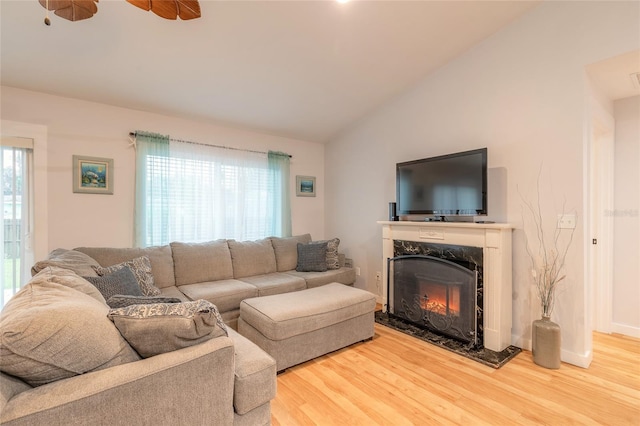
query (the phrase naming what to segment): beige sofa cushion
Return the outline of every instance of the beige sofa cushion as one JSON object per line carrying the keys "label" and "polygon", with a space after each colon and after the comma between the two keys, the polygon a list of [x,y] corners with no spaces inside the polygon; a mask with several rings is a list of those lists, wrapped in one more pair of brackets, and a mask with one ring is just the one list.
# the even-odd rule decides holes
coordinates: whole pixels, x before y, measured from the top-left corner
{"label": "beige sofa cushion", "polygon": [[352,286],[356,280],[356,274],[355,269],[351,268],[343,267],[336,270],[328,270],[324,272],[308,272],[288,271],[287,274],[299,277],[305,279],[308,288],[313,288],[325,285],[334,282]]}
{"label": "beige sofa cushion", "polygon": [[312,241],[310,234],[306,234],[302,235],[289,237],[272,237],[271,239],[275,254],[278,272],[282,272],[296,269],[297,261],[297,244],[299,243],[306,244]]}
{"label": "beige sofa cushion", "polygon": [[98,262],[87,254],[78,251],[59,248],[49,253],[47,259],[35,263],[32,267],[31,271],[33,276],[47,267],[51,266],[55,267],[59,267],[71,270],[80,276],[98,276],[93,267],[99,266]]}
{"label": "beige sofa cushion", "polygon": [[234,276],[235,279],[251,276],[268,274],[276,272],[277,268],[275,254],[270,237],[256,241],[248,241],[240,242],[229,240],[228,243],[231,254]]}
{"label": "beige sofa cushion", "polygon": [[155,286],[161,289],[167,287],[175,285],[174,272],[174,267],[171,249],[170,245],[141,248],[121,248],[99,247],[80,247],[73,249],[88,255],[97,261],[102,267],[106,267],[131,260],[143,256],[147,256],[151,264],[151,271],[153,275]]}
{"label": "beige sofa cushion", "polygon": [[246,282],[254,286],[258,289],[258,296],[272,295],[306,289],[306,282],[303,278],[284,273],[274,273],[272,274],[267,274],[242,278],[241,281]]}
{"label": "beige sofa cushion", "polygon": [[192,300],[205,299],[216,305],[220,313],[223,313],[239,309],[240,303],[244,299],[258,296],[258,290],[254,285],[238,280],[233,279],[229,280],[223,280],[179,286],[179,290]]}
{"label": "beige sofa cushion", "polygon": [[229,279],[233,278],[233,268],[229,249],[226,239],[202,243],[191,243],[171,242],[171,247],[173,256],[176,286],[202,282]]}
{"label": "beige sofa cushion", "polygon": [[139,304],[110,310],[108,316],[131,345],[141,356],[145,358],[199,344],[216,337],[227,336],[227,329],[215,306],[206,300],[198,300],[189,302],[173,303]]}
{"label": "beige sofa cushion", "polygon": [[[77,288],[86,287],[84,292],[53,281],[54,271],[50,270],[35,277],[7,303],[0,316],[0,370],[23,380],[33,386],[37,386],[92,371],[106,368],[140,359],[107,317],[109,307],[87,294],[96,291],[91,284],[79,277],[73,285]],[[70,281],[68,274],[64,279]]]}
{"label": "beige sofa cushion", "polygon": [[42,270],[32,278],[31,282],[39,281],[44,279],[48,281],[66,286],[83,293],[93,298],[102,304],[106,303],[104,298],[97,288],[84,279],[78,279],[80,278],[76,273],[69,269],[52,266]]}

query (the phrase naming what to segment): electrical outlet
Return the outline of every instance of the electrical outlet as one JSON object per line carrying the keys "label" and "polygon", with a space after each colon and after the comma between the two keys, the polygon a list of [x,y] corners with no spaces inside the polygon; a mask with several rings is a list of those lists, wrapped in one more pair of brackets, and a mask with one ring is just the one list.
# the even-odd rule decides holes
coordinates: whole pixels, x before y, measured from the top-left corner
{"label": "electrical outlet", "polygon": [[361,272],[360,267],[355,267],[356,275],[356,276],[360,276],[361,274]]}
{"label": "electrical outlet", "polygon": [[382,278],[381,272],[377,271],[376,274],[376,280],[379,281],[381,280],[381,276]]}

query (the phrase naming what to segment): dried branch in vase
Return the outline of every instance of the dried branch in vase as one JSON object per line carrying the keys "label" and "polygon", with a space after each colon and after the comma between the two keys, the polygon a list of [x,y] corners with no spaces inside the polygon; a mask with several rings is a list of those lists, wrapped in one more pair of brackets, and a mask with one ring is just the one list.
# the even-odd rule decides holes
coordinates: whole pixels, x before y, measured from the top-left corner
{"label": "dried branch in vase", "polygon": [[[527,201],[520,195],[526,208],[523,214],[523,223],[526,224],[525,212],[529,214],[534,230],[534,237],[532,238],[527,234],[526,227],[524,232],[526,249],[531,262],[531,271],[536,287],[537,295],[541,303],[542,317],[550,317],[554,307],[556,294],[559,284],[566,277],[563,273],[567,254],[573,239],[575,227],[571,229],[568,238],[561,239],[562,230],[557,225],[551,235],[546,231],[540,201],[540,175],[538,175],[537,186],[537,195],[535,204]],[[562,215],[565,211],[563,204]]]}

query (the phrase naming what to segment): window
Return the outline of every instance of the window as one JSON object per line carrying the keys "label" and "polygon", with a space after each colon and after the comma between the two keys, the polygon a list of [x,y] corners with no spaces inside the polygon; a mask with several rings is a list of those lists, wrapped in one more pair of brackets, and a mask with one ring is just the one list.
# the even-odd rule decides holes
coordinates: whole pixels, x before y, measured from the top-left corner
{"label": "window", "polygon": [[0,210],[2,214],[3,222],[0,228],[0,238],[2,242],[0,250],[0,277],[2,284],[0,295],[0,307],[4,305],[30,278],[30,268],[34,260],[32,239],[33,217],[33,192],[32,188],[33,176],[33,140],[22,138],[2,138],[0,154],[0,162],[2,166],[2,172],[0,176],[0,188],[2,188],[2,198],[0,198]]}
{"label": "window", "polygon": [[136,246],[164,245],[172,241],[199,242],[223,238],[242,240],[251,240],[274,235],[287,237],[291,233],[288,190],[289,157],[280,153],[261,153],[186,142],[172,141],[165,137],[138,133],[136,141],[137,153],[136,192]]}

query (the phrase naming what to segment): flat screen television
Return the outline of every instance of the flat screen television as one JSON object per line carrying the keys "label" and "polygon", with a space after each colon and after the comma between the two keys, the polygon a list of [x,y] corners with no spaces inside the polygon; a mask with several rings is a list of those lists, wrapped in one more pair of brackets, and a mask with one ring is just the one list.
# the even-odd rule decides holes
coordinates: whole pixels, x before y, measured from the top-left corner
{"label": "flat screen television", "polygon": [[397,188],[396,201],[397,215],[410,215],[447,216],[475,216],[487,214],[487,148],[473,150],[406,162],[396,164],[396,180]]}

